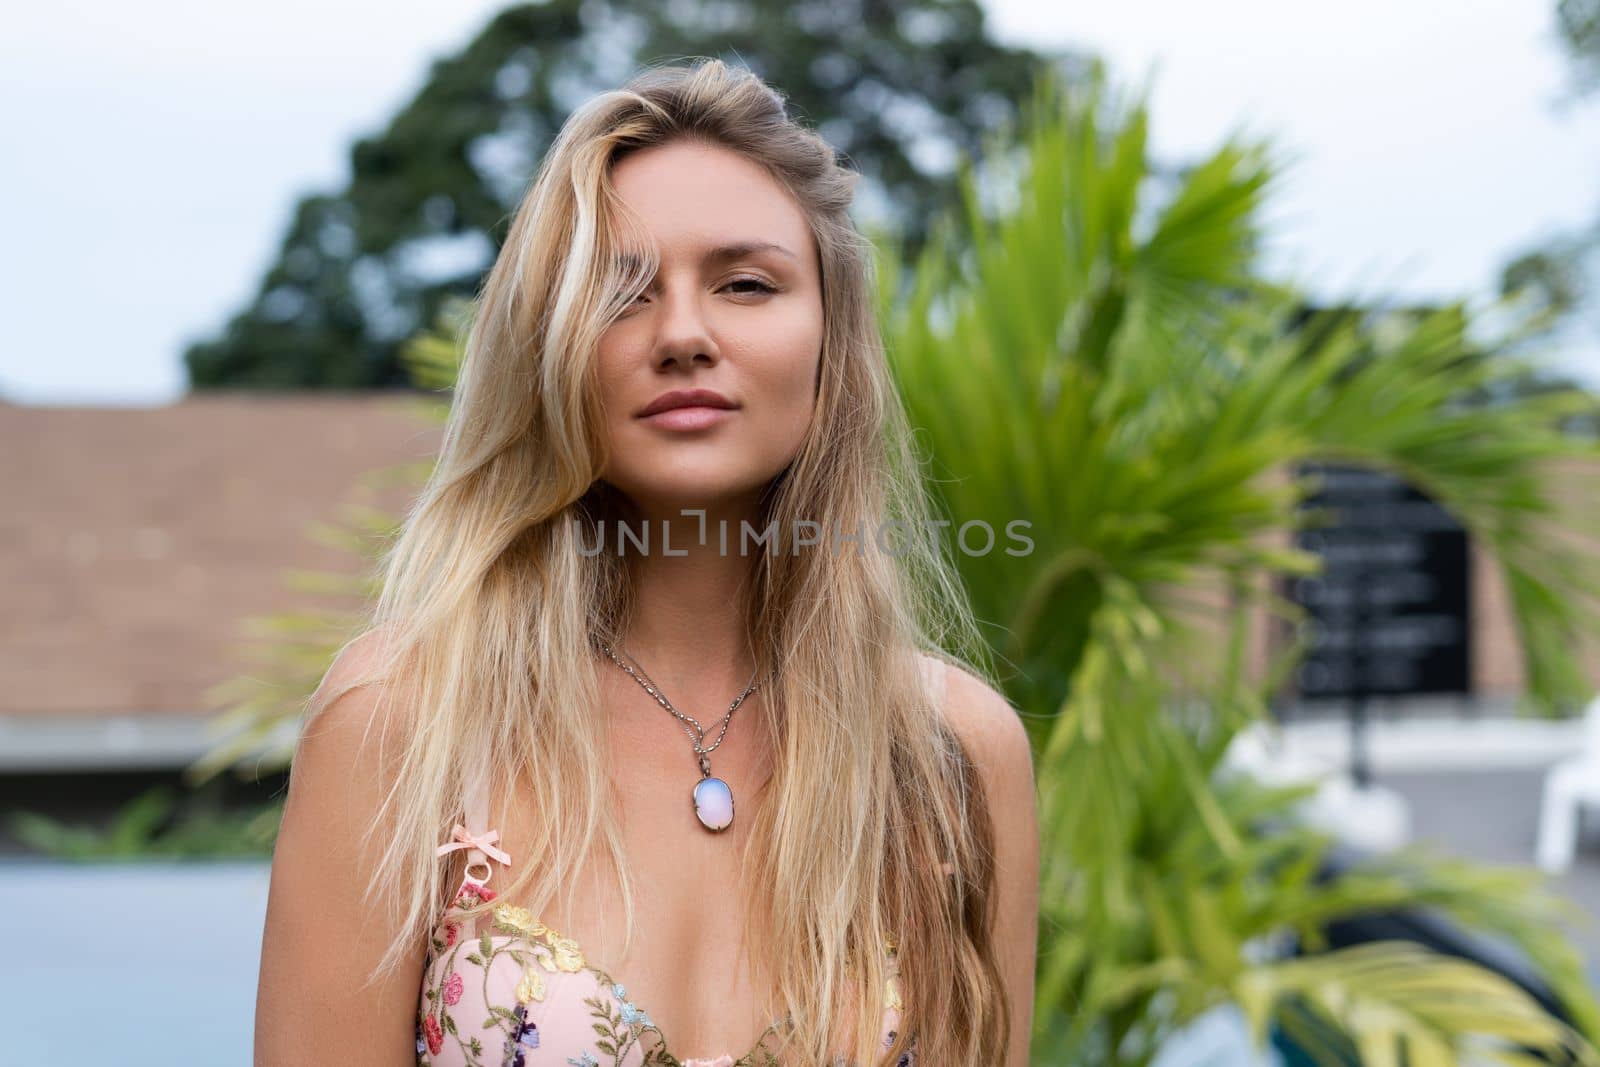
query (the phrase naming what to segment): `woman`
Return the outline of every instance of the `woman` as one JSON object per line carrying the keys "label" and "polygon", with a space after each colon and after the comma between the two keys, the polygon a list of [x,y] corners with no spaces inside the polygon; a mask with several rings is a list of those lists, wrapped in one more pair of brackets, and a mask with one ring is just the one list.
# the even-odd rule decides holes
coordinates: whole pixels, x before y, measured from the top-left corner
{"label": "woman", "polygon": [[575,112],[554,143],[480,292],[438,464],[387,559],[371,629],[342,649],[311,701],[274,860],[257,1005],[257,1064],[890,1064],[1023,1066],[1031,1020],[1039,863],[1030,754],[1016,711],[949,648],[980,658],[977,631],[933,531],[874,320],[870,250],[846,215],[855,176],[753,74],[708,61],[650,70]]}

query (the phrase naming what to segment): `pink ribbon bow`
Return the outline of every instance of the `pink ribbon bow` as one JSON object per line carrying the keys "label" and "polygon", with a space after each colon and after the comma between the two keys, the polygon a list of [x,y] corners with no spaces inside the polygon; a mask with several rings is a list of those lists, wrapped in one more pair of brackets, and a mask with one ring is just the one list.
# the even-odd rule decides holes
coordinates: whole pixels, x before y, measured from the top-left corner
{"label": "pink ribbon bow", "polygon": [[500,839],[498,830],[488,830],[480,835],[474,835],[459,823],[452,828],[452,841],[438,848],[437,855],[442,856],[452,851],[464,848],[477,848],[503,865],[510,866],[512,861],[510,855],[493,844]]}

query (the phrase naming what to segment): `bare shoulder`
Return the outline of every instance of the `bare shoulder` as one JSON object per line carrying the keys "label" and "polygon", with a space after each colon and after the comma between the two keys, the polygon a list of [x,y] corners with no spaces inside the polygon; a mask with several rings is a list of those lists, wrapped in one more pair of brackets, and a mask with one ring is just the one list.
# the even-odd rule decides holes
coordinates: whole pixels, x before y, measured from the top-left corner
{"label": "bare shoulder", "polygon": [[943,707],[946,719],[976,764],[992,794],[1002,782],[1015,785],[1019,779],[1026,782],[1031,792],[1033,777],[1033,759],[1027,732],[1018,711],[1004,695],[965,668],[923,654],[924,668],[943,672],[945,697]]}
{"label": "bare shoulder", "polygon": [[[403,746],[404,709],[396,706],[380,673],[388,651],[386,634],[372,629],[347,644],[336,655],[307,704],[304,721],[291,764],[284,824],[280,839],[301,840],[295,834],[307,835],[325,847],[349,848],[363,828],[358,820],[370,814],[382,795],[383,783],[394,776],[394,761]],[[341,831],[349,840],[332,841],[330,835]]]}
{"label": "bare shoulder", "polygon": [[[370,984],[378,961],[401,931],[401,923],[365,898],[368,877],[382,858],[382,835],[368,835],[395,772],[389,756],[401,735],[384,727],[395,718],[381,683],[371,682],[386,653],[383,636],[375,631],[353,640],[336,656],[309,702],[306,721],[290,769],[289,786],[273,856],[257,993],[255,1063],[268,1067],[313,1061],[357,1065],[407,1062],[414,1051],[411,1023],[421,972],[421,946],[398,967]],[[358,1014],[365,1022],[358,1034],[347,1022]]]}
{"label": "bare shoulder", "polygon": [[374,720],[386,705],[387,694],[379,676],[389,649],[389,637],[384,631],[375,629],[366,631],[345,645],[334,658],[307,704],[306,725],[308,734],[317,736],[326,731],[338,734],[357,728],[364,732],[374,724]]}
{"label": "bare shoulder", "polygon": [[388,649],[390,639],[387,633],[380,629],[369,629],[353,639],[340,649],[330,664],[318,692],[326,691],[330,683],[341,684],[356,680],[377,669]]}
{"label": "bare shoulder", "polygon": [[1040,891],[1040,850],[1039,817],[1031,745],[1018,709],[986,682],[965,669],[925,656],[928,668],[944,671],[944,715],[979,771],[994,829],[995,891],[995,950],[1007,996],[1009,1027],[1004,1067],[1024,1067],[1029,1061],[1035,989]]}
{"label": "bare shoulder", "polygon": [[359,850],[397,773],[405,746],[409,715],[391,699],[382,671],[387,655],[386,634],[371,629],[339,650],[310,699],[290,770],[290,785],[278,841],[278,853],[330,853],[374,859]]}
{"label": "bare shoulder", "polygon": [[394,707],[379,673],[387,652],[385,634],[371,630],[347,644],[333,660],[308,703],[305,720],[291,765],[284,821],[279,838],[280,849],[314,842],[316,847],[349,855],[382,795],[383,783],[393,775],[392,758],[404,744],[398,728],[403,722],[402,709]]}

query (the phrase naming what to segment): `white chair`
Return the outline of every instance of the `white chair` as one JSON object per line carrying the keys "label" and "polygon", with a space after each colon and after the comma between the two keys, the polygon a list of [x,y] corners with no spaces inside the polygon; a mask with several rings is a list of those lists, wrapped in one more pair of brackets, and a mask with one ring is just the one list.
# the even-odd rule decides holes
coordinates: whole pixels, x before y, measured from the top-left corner
{"label": "white chair", "polygon": [[1585,710],[1582,748],[1580,752],[1554,765],[1547,773],[1544,781],[1536,847],[1536,864],[1548,874],[1561,874],[1572,866],[1578,841],[1581,813],[1584,808],[1600,809],[1600,697],[1596,697]]}

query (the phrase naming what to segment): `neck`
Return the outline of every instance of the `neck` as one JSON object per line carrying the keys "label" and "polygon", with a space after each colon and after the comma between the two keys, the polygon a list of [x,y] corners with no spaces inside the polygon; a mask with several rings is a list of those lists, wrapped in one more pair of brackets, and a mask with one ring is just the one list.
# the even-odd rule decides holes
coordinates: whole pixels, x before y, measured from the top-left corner
{"label": "neck", "polygon": [[741,541],[742,524],[758,529],[759,493],[741,498],[699,505],[636,505],[637,513],[631,521],[637,534],[648,534],[648,551],[639,553],[633,576],[633,613],[623,640],[624,647],[673,699],[720,698],[724,706],[749,683],[756,662],[744,612],[763,545]]}

